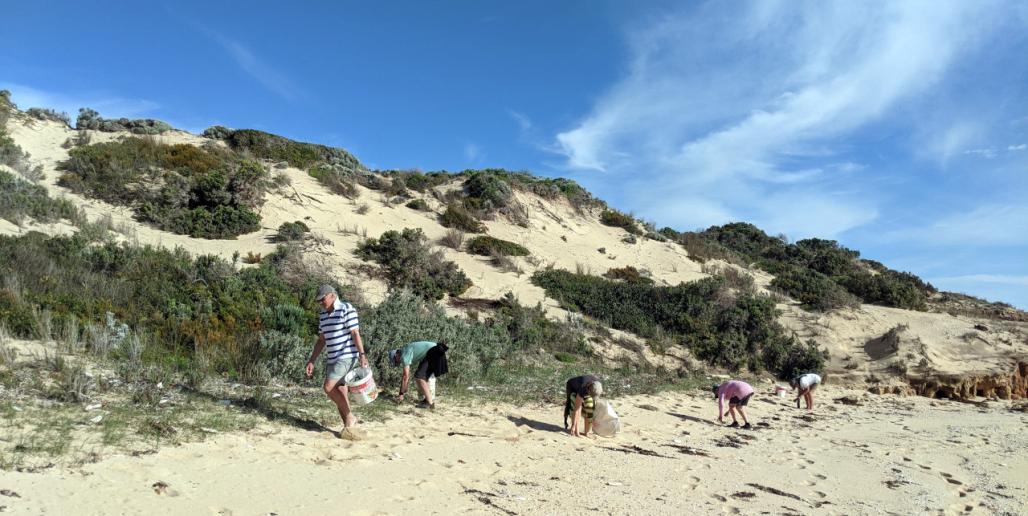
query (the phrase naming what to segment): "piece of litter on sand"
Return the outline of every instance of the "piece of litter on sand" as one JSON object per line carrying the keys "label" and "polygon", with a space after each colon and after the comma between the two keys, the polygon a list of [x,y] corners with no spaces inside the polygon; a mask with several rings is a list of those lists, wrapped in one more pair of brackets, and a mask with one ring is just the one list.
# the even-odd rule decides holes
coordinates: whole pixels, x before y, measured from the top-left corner
{"label": "piece of litter on sand", "polygon": [[96,424],[100,423],[103,419],[103,415],[102,414],[94,417],[90,419],[90,423]]}
{"label": "piece of litter on sand", "polygon": [[160,495],[164,494],[167,490],[169,486],[165,482],[161,481],[157,481],[151,486],[156,494]]}
{"label": "piece of litter on sand", "polygon": [[219,433],[218,430],[217,430],[210,428],[205,427],[201,427],[200,430],[201,432],[213,434]]}
{"label": "piece of litter on sand", "polygon": [[624,484],[620,482],[614,481],[608,481],[607,484],[609,486],[623,486]]}
{"label": "piece of litter on sand", "polygon": [[85,412],[86,411],[91,411],[96,410],[102,407],[102,404],[98,403],[94,403],[96,404],[91,404],[84,407]]}
{"label": "piece of litter on sand", "polygon": [[395,452],[392,452],[390,456],[389,455],[390,460],[398,460],[402,459],[401,455]]}
{"label": "piece of litter on sand", "polygon": [[21,407],[14,405],[11,406],[12,410],[13,410],[17,412],[21,412],[23,410]]}

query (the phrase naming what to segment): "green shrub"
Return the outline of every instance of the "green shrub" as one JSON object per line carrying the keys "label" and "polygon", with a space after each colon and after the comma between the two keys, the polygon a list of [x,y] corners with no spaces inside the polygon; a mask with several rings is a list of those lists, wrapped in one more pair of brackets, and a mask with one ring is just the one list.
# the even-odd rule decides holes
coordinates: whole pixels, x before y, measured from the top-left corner
{"label": "green shrub", "polygon": [[632,216],[620,212],[616,210],[606,209],[601,213],[600,220],[601,223],[608,226],[622,228],[633,234],[641,234],[641,232]]}
{"label": "green shrub", "polygon": [[338,168],[322,163],[313,165],[308,171],[308,174],[316,179],[334,193],[341,195],[349,199],[355,199],[359,196],[359,192],[352,174]]}
{"label": "green shrub", "polygon": [[777,374],[784,375],[783,362],[767,362],[763,350],[769,346],[790,352],[797,344],[776,321],[777,314],[772,300],[766,297],[742,294],[731,296],[723,277],[713,277],[672,287],[659,287],[637,282],[621,282],[560,270],[544,270],[536,273],[531,280],[566,308],[584,313],[601,321],[614,328],[629,331],[647,338],[669,335],[681,340],[699,358],[712,364],[732,369],[748,368],[754,372],[766,368]]}
{"label": "green shrub", "polygon": [[407,207],[418,211],[431,211],[431,209],[427,202],[423,199],[418,198],[410,201],[406,204]]}
{"label": "green shrub", "polygon": [[465,204],[471,209],[485,213],[491,213],[510,204],[513,197],[513,192],[509,184],[498,175],[489,171],[473,171],[468,173],[468,177],[464,182],[464,190],[466,194]]}
{"label": "green shrub", "polygon": [[426,299],[440,299],[446,294],[458,296],[473,284],[454,262],[445,260],[441,252],[432,250],[427,244],[427,240],[421,230],[406,228],[402,232],[387,231],[378,239],[371,238],[358,245],[357,256],[365,260],[371,260],[381,265],[390,285],[395,288],[408,288]]}
{"label": "green shrub", "polygon": [[554,354],[554,358],[560,362],[565,363],[573,363],[577,362],[577,357],[569,353],[565,352],[558,352]]}
{"label": "green shrub", "polygon": [[286,222],[280,225],[274,240],[280,242],[299,241],[304,239],[310,231],[309,227],[301,221],[296,221],[292,222]]}
{"label": "green shrub", "polygon": [[528,249],[516,243],[483,235],[475,237],[468,241],[466,249],[470,253],[483,256],[501,255],[504,256],[528,256],[530,253]]}
{"label": "green shrub", "polygon": [[[285,162],[292,166],[305,170],[318,163],[323,163],[349,171],[358,171],[366,169],[354,156],[344,150],[315,144],[294,141],[284,137],[252,129],[242,129],[229,132],[224,139],[231,148],[240,151],[248,151],[258,158]],[[222,134],[222,130],[218,130],[218,134]]]}
{"label": "green shrub", "polygon": [[632,266],[627,266],[619,268],[610,268],[603,276],[609,279],[615,280],[619,280],[627,282],[638,282],[650,284],[654,283],[651,278],[641,275],[638,269]]}
{"label": "green shrub", "polygon": [[212,139],[221,140],[226,139],[232,135],[233,131],[232,129],[219,125],[217,126],[212,126],[204,130],[202,134],[203,137]]}
{"label": "green shrub", "polygon": [[486,232],[486,228],[483,223],[462,206],[458,204],[450,204],[440,217],[440,222],[444,227],[457,229],[471,233],[482,233]]}
{"label": "green shrub", "polygon": [[772,279],[770,286],[786,293],[795,299],[808,309],[825,312],[842,308],[855,308],[859,306],[859,300],[825,275],[813,270],[796,267],[792,267]]}
{"label": "green shrub", "polygon": [[75,129],[82,130],[86,129],[107,132],[128,131],[134,134],[149,135],[159,134],[173,129],[170,125],[160,120],[148,119],[129,119],[125,118],[115,119],[103,119],[98,112],[89,108],[81,108],[76,123]]}
{"label": "green shrub", "polygon": [[79,216],[74,203],[66,199],[53,199],[49,197],[47,191],[44,187],[27,182],[4,171],[0,170],[0,217],[18,224],[25,215],[39,222],[53,222],[61,219],[74,220]]}
{"label": "green shrub", "polygon": [[77,147],[69,151],[69,159],[59,164],[57,169],[66,171],[58,183],[79,193],[113,203],[133,207],[139,219],[171,232],[203,238],[229,238],[259,229],[260,216],[253,211],[263,203],[263,196],[268,184],[268,171],[257,162],[245,159],[233,152],[215,147],[198,147],[184,144],[166,145],[149,138],[128,138],[123,140]]}
{"label": "green shrub", "polygon": [[26,110],[25,114],[38,120],[59,122],[70,128],[70,118],[68,114],[63,112],[58,112],[52,109],[47,109],[35,107]]}

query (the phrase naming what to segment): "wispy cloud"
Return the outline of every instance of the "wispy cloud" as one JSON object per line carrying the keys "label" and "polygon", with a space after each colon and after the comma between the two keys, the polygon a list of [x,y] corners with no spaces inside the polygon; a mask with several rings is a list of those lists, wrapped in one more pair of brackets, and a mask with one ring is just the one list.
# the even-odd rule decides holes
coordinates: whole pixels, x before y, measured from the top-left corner
{"label": "wispy cloud", "polygon": [[[880,210],[872,196],[840,181],[839,174],[854,171],[839,141],[893,114],[897,105],[935,86],[959,55],[975,45],[977,33],[990,23],[988,11],[963,2],[909,2],[891,3],[842,2],[836,3],[751,2],[740,10],[738,5],[715,2],[664,17],[630,32],[632,56],[628,74],[607,91],[578,125],[555,136],[555,143],[569,169],[603,171],[633,185],[638,200],[650,196],[642,215],[678,214],[671,222],[692,228],[714,215],[754,221],[770,230],[795,235],[834,235],[874,220]],[[695,212],[679,206],[684,197],[705,207]],[[647,171],[646,181],[632,181],[641,169]],[[652,196],[654,183],[662,195]]]}
{"label": "wispy cloud", "polygon": [[198,29],[219,43],[232,59],[238,67],[267,89],[289,101],[296,100],[302,96],[302,91],[292,80],[257,55],[241,43],[223,34],[197,24]]}
{"label": "wispy cloud", "polygon": [[527,116],[522,113],[512,109],[508,110],[508,114],[518,125],[521,131],[524,132],[530,131],[533,129],[533,125],[531,121]]}
{"label": "wispy cloud", "polygon": [[103,92],[95,93],[68,93],[45,90],[21,84],[6,82],[0,82],[0,89],[6,89],[12,92],[12,100],[23,109],[31,107],[41,107],[68,113],[74,121],[80,108],[87,107],[95,109],[103,116],[109,118],[136,118],[150,115],[160,107],[158,103],[147,99],[124,97]]}
{"label": "wispy cloud", "polygon": [[936,246],[1001,246],[1005,247],[1028,246],[1028,204],[1010,204],[988,203],[965,213],[956,213],[945,216],[934,222],[918,226],[914,226],[883,233],[882,242],[902,242],[908,244],[920,244]]}
{"label": "wispy cloud", "polygon": [[464,156],[467,162],[474,164],[480,163],[485,158],[483,150],[480,146],[471,142],[467,142],[464,147]]}

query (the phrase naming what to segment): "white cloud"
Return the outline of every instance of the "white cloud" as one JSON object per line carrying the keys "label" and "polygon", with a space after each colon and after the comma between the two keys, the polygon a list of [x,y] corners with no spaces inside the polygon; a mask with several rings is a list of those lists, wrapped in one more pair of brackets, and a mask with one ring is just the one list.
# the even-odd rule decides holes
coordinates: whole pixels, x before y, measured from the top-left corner
{"label": "white cloud", "polygon": [[905,228],[888,232],[881,235],[884,242],[898,242],[934,245],[959,245],[972,247],[993,246],[1015,247],[1028,245],[1028,205],[990,203],[978,207],[968,212],[948,215],[932,223],[921,226]]}
{"label": "white cloud", "polygon": [[85,107],[93,108],[106,118],[137,118],[147,116],[159,108],[159,104],[151,100],[136,98],[129,98],[102,93],[63,93],[44,90],[21,84],[4,82],[0,82],[0,89],[6,89],[12,92],[12,100],[22,109],[33,107],[49,108],[59,112],[65,112],[69,114],[73,124],[80,108]]}
{"label": "white cloud", "polygon": [[475,164],[480,162],[484,157],[484,153],[480,146],[474,143],[469,142],[464,145],[464,158],[470,163]]}
{"label": "white cloud", "polygon": [[1012,145],[1008,146],[1007,150],[1010,151],[1020,151],[1028,149],[1028,144],[1022,143],[1023,144]]}
{"label": "white cloud", "polygon": [[512,109],[508,111],[509,116],[517,123],[519,127],[522,132],[527,132],[533,130],[533,125],[530,119],[526,115]]}
{"label": "white cloud", "polygon": [[[878,211],[873,195],[838,190],[835,178],[858,169],[840,156],[839,139],[889,116],[897,105],[935,87],[959,54],[971,48],[979,31],[990,22],[988,11],[963,2],[907,2],[889,3],[841,2],[833,3],[753,2],[742,10],[737,3],[712,3],[641,26],[630,34],[632,57],[627,75],[609,89],[576,126],[555,136],[555,145],[569,169],[602,171],[627,179],[644,172],[650,181],[637,183],[640,200],[658,184],[660,194],[645,204],[649,212],[679,215],[670,222],[692,227],[716,214],[766,224],[769,231],[804,237],[814,230],[830,236],[874,220]],[[704,209],[695,213],[676,206],[682,198],[703,199]],[[967,135],[954,131],[949,153],[967,140]]]}
{"label": "white cloud", "polygon": [[941,277],[934,280],[940,283],[989,283],[1005,285],[1020,286],[1028,287],[1028,276],[1008,275],[982,274],[973,274],[971,275],[966,275],[945,277]]}
{"label": "white cloud", "polygon": [[198,24],[194,24],[199,30],[219,43],[234,61],[238,67],[267,89],[289,101],[297,99],[302,93],[299,87],[291,80],[262,59],[241,43],[220,33]]}
{"label": "white cloud", "polygon": [[996,153],[995,149],[989,148],[983,148],[979,149],[973,149],[966,150],[962,153],[987,159],[991,159],[996,157]]}

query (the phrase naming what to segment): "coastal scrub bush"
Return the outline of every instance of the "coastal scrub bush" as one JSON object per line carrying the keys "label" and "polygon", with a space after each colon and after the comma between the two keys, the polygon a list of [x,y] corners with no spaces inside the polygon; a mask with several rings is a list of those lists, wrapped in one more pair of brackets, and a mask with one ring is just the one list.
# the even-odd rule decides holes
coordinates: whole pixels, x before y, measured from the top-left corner
{"label": "coastal scrub bush", "polygon": [[145,135],[156,135],[173,129],[170,125],[163,121],[152,119],[130,119],[126,118],[112,119],[102,118],[98,112],[89,108],[81,108],[76,121],[75,129],[82,130],[86,129],[107,132],[128,131],[134,134]]}
{"label": "coastal scrub bush", "polygon": [[653,280],[650,278],[642,275],[639,270],[632,266],[626,266],[619,268],[610,268],[603,276],[608,279],[625,281],[626,282],[639,282],[652,284]]}
{"label": "coastal scrub bush", "polygon": [[308,170],[308,174],[317,180],[332,192],[350,199],[355,199],[359,197],[359,192],[352,174],[326,164],[319,163],[314,165]]}
{"label": "coastal scrub bush", "polygon": [[450,203],[440,217],[440,222],[444,227],[458,229],[465,232],[474,233],[482,233],[486,232],[486,226],[460,204]]}
{"label": "coastal scrub bush", "polygon": [[600,216],[600,222],[607,226],[623,228],[630,233],[635,234],[641,234],[641,232],[635,221],[631,216],[612,209],[605,209]]}
{"label": "coastal scrub bush", "polygon": [[280,225],[274,238],[275,241],[280,242],[299,241],[304,239],[310,231],[309,227],[302,221],[295,221],[293,222],[286,222]]}
{"label": "coastal scrub bush", "polygon": [[504,256],[528,256],[530,253],[528,249],[516,243],[484,235],[482,236],[477,236],[468,241],[466,249],[469,253],[484,256],[490,256],[497,254]]}
{"label": "coastal scrub bush", "polygon": [[489,171],[474,171],[469,173],[467,178],[464,182],[464,189],[467,196],[465,200],[466,207],[472,210],[486,213],[490,213],[504,207],[508,206],[512,200],[513,194],[511,187],[504,179]]}
{"label": "coastal scrub bush", "polygon": [[69,160],[59,163],[58,169],[65,172],[58,183],[79,193],[116,204],[132,206],[140,220],[169,231],[201,238],[229,238],[259,229],[260,218],[255,211],[263,202],[263,196],[268,184],[268,172],[261,164],[230,151],[212,146],[199,147],[183,144],[170,145],[160,143],[151,138],[127,138],[122,140],[82,146],[69,150]]}
{"label": "coastal scrub bush", "polygon": [[379,263],[392,288],[408,288],[426,299],[433,300],[440,299],[446,294],[458,296],[473,284],[456,264],[445,259],[441,252],[430,248],[424,235],[420,229],[405,228],[400,232],[393,230],[385,232],[377,239],[371,238],[359,244],[356,253],[358,257]]}
{"label": "coastal scrub bush", "polygon": [[779,355],[770,353],[765,357],[763,352],[766,347],[779,348],[789,354],[797,343],[776,320],[777,314],[772,300],[763,296],[730,293],[723,277],[713,277],[669,287],[659,287],[639,282],[623,282],[561,270],[552,269],[535,272],[532,282],[543,288],[564,307],[593,317],[614,328],[629,331],[646,338],[668,335],[680,340],[699,358],[713,364],[734,370],[746,367],[755,372],[766,368],[776,374],[783,375],[785,360],[770,361],[771,356],[778,359]]}
{"label": "coastal scrub bush", "polygon": [[428,204],[424,199],[418,198],[410,201],[406,204],[407,207],[418,211],[432,211]]}
{"label": "coastal scrub bush", "polygon": [[40,222],[53,222],[61,219],[74,220],[79,216],[75,204],[66,199],[54,199],[49,197],[45,188],[20,179],[7,172],[0,170],[0,217],[15,223],[19,223],[23,217],[28,217]]}
{"label": "coastal scrub bush", "polygon": [[778,274],[772,281],[770,286],[783,291],[809,309],[824,312],[844,308],[857,308],[860,303],[859,299],[851,294],[834,282],[827,276],[817,271],[793,266]]}
{"label": "coastal scrub bush", "polygon": [[306,170],[316,163],[323,163],[350,171],[366,170],[364,166],[352,155],[345,150],[317,144],[299,142],[280,136],[252,129],[241,129],[225,133],[222,128],[215,131],[219,135],[225,134],[224,140],[233,149],[239,151],[248,151],[258,158],[277,161],[283,161],[294,167]]}
{"label": "coastal scrub bush", "polygon": [[58,112],[52,109],[47,109],[34,107],[26,110],[25,114],[38,120],[59,122],[70,128],[70,116],[64,112]]}

